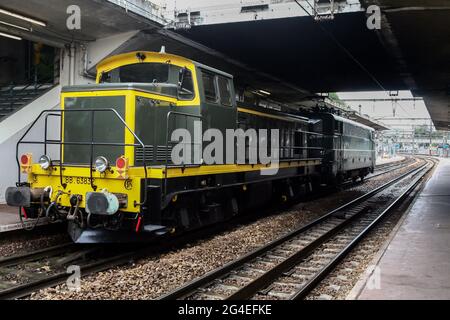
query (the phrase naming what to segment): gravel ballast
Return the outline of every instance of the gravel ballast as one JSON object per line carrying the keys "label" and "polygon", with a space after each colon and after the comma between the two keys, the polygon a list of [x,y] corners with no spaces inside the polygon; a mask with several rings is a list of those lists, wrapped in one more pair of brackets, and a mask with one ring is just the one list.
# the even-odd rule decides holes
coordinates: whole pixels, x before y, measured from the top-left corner
{"label": "gravel ballast", "polygon": [[9,256],[22,254],[53,246],[59,245],[63,243],[70,242],[70,238],[64,228],[49,231],[47,230],[38,229],[31,232],[26,231],[22,231],[19,233],[15,232],[12,234],[9,232],[0,235],[0,257],[4,258]]}
{"label": "gravel ballast", "polygon": [[326,196],[321,199],[299,204],[281,213],[275,215],[264,217],[255,222],[235,227],[212,237],[189,244],[179,249],[140,260],[131,265],[119,267],[81,279],[81,291],[69,291],[65,284],[52,288],[48,288],[32,295],[30,299],[153,299],[187,282],[229,262],[319,217],[329,211],[405,172],[413,167],[410,165],[402,169],[376,177],[352,188]]}

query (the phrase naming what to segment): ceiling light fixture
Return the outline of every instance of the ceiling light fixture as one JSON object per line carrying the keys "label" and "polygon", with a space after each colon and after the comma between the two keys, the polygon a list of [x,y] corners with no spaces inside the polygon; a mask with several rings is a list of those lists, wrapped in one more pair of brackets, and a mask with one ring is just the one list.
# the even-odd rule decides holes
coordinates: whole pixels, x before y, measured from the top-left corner
{"label": "ceiling light fixture", "polygon": [[6,37],[9,38],[16,40],[22,40],[22,38],[17,36],[12,35],[1,32],[0,31],[0,36]]}
{"label": "ceiling light fixture", "polygon": [[12,12],[7,10],[3,9],[0,8],[0,13],[3,14],[14,17],[18,19],[19,19],[30,22],[31,23],[36,24],[41,26],[46,27],[47,24],[44,22],[28,17],[18,14]]}
{"label": "ceiling light fixture", "polygon": [[261,93],[267,95],[271,95],[271,93],[267,91],[263,90],[259,89],[261,90],[257,90]]}
{"label": "ceiling light fixture", "polygon": [[6,25],[12,27],[26,31],[32,32],[32,30],[33,29],[29,28],[24,27],[9,23],[2,21],[0,21],[0,24]]}

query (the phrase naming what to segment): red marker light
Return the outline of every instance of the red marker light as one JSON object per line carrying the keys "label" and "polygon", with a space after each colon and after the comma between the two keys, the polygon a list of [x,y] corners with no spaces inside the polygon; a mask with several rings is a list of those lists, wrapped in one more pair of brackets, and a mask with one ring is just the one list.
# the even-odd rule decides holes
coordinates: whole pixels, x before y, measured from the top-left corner
{"label": "red marker light", "polygon": [[118,174],[119,174],[119,178],[126,179],[128,179],[128,168],[129,170],[128,158],[125,158],[124,156],[120,156],[122,157],[117,158],[116,162],[116,166]]}
{"label": "red marker light", "polygon": [[31,172],[32,162],[32,154],[30,153],[26,153],[28,154],[25,154],[20,157],[20,162],[21,172],[23,173],[27,173]]}
{"label": "red marker light", "polygon": [[122,169],[124,169],[126,165],[126,161],[123,157],[119,157],[116,162],[116,164],[117,168]]}
{"label": "red marker light", "polygon": [[29,159],[28,155],[25,155],[25,154],[21,156],[20,161],[22,165],[27,165],[29,160]]}

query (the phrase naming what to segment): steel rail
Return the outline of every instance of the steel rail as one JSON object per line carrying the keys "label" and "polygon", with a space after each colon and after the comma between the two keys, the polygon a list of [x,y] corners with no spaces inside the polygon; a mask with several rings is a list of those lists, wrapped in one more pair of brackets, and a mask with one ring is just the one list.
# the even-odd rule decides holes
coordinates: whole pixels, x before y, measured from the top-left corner
{"label": "steel rail", "polygon": [[383,219],[396,208],[402,200],[416,188],[422,179],[433,167],[433,165],[427,169],[409,185],[405,191],[398,197],[362,231],[341,251],[324,267],[302,286],[300,290],[293,294],[290,299],[295,300],[303,299],[308,294],[331,272],[342,259],[346,257],[351,250],[379,223]]}
{"label": "steel rail", "polygon": [[[69,275],[65,272],[61,272],[50,276],[17,286],[8,288],[0,292],[0,299],[13,299],[25,297],[38,290],[66,282]],[[80,266],[82,276],[109,269],[112,267],[121,265],[138,258],[149,254],[154,249],[154,245],[146,248],[136,250],[132,252],[122,253],[89,263]],[[306,231],[308,226],[312,226],[324,221],[327,215],[329,218],[333,214],[350,206],[357,204],[367,198],[369,194],[374,194],[386,188],[397,181],[401,180],[401,178],[413,173],[414,171],[419,172],[425,165],[410,171],[370,192],[332,211],[310,223],[310,224],[292,232],[287,235],[293,237],[301,232],[301,230]],[[44,252],[52,248],[38,251],[40,252],[26,254],[18,256],[7,258],[0,260],[0,266],[11,265],[20,260],[26,261],[33,260],[37,255],[49,256]],[[71,244],[64,244],[64,245],[52,247],[56,252],[58,249],[62,250],[66,245],[69,246]],[[281,238],[272,242],[272,247],[282,243]],[[261,249],[259,249],[252,253],[261,252]],[[163,243],[159,248],[166,247]],[[184,239],[184,237],[181,237],[177,240]]]}
{"label": "steel rail", "polygon": [[[357,205],[372,197],[392,185],[410,175],[419,172],[426,164],[426,163],[395,178],[375,189],[337,208],[331,211],[319,218],[273,241],[266,245],[251,252],[236,260],[232,261],[217,269],[213,270],[202,276],[158,298],[162,300],[181,299],[192,294],[202,287],[227,274],[248,262],[262,255],[272,249],[284,243],[298,235],[304,232],[334,216],[337,212],[348,209]],[[276,272],[276,273],[283,269],[292,262],[302,257],[304,254],[300,254],[285,264],[281,263],[282,264]],[[243,290],[240,294],[231,296],[232,299],[242,298],[249,293]],[[262,282],[256,284],[252,284],[252,289],[261,286]],[[307,250],[311,250],[314,246],[308,246]],[[271,272],[269,276],[273,277],[275,272]],[[271,277],[267,276],[264,281]],[[315,242],[314,245],[316,245],[320,242]],[[330,232],[328,236],[333,235]],[[325,238],[320,237],[323,241]]]}
{"label": "steel rail", "polygon": [[[0,300],[16,299],[25,297],[36,291],[60,284],[66,281],[70,275],[66,272],[62,272],[24,284],[8,288],[0,291]],[[129,252],[124,254],[119,255],[99,260],[90,264],[80,265],[81,276],[85,276],[97,272],[103,271],[113,267],[125,264],[135,257],[136,252]]]}
{"label": "steel rail", "polygon": [[[312,252],[331,239],[360,217],[367,211],[363,209],[345,220],[334,228],[317,238],[305,247],[280,263],[270,270],[243,287],[231,295],[227,297],[227,300],[247,299],[256,294],[260,290],[274,282],[273,279],[275,279],[293,267],[304,258],[310,255]],[[414,170],[412,171],[416,171],[410,174],[414,176],[418,171]],[[341,256],[343,257],[348,251],[347,251]],[[331,266],[328,270],[332,271]],[[419,171],[421,170],[424,168],[420,168]],[[403,198],[403,193],[401,197]],[[315,284],[319,282],[314,282]]]}
{"label": "steel rail", "polygon": [[400,169],[404,166],[408,166],[409,165],[414,164],[414,162],[409,160],[412,160],[412,158],[409,158],[411,159],[404,161],[400,161],[385,167],[382,167],[383,171],[375,173],[367,177],[366,179],[371,179],[396,170]]}
{"label": "steel rail", "polygon": [[[389,169],[374,173],[364,178],[364,181],[371,180],[372,179],[389,173],[400,169],[404,166],[407,166],[413,164],[413,162],[407,162],[403,163],[404,161],[403,159],[402,161],[396,162],[396,164],[395,165],[391,165],[387,167]],[[348,181],[343,182],[341,186],[344,188],[349,188],[359,184],[358,182],[354,182],[350,180]],[[363,181],[360,181],[360,183],[363,182]],[[385,169],[384,166],[383,169]]]}
{"label": "steel rail", "polygon": [[65,252],[77,246],[72,242],[46,248],[32,252],[12,256],[0,259],[0,267],[4,267],[14,265],[47,257],[60,254]]}
{"label": "steel rail", "polygon": [[[148,246],[139,247],[125,253],[121,253],[101,259],[96,260],[93,258],[93,262],[80,265],[81,276],[84,276],[105,270],[128,263],[130,261],[146,257],[153,253],[159,253],[164,250],[171,250],[175,247],[182,246],[188,242],[211,236],[226,229],[235,225],[235,222],[230,221],[219,225],[204,227],[187,234],[181,234],[169,239],[169,241],[163,239],[159,242],[154,243]],[[0,300],[5,299],[16,299],[23,298],[38,290],[65,283],[70,275],[64,272],[60,272],[53,275],[16,286],[0,290]],[[14,264],[16,257],[2,259],[6,266]],[[31,257],[33,253],[17,256],[17,258],[23,257],[27,261],[25,256],[29,255]],[[243,221],[249,217],[242,216]],[[34,256],[30,259],[34,260]],[[45,249],[39,251],[45,251]]]}
{"label": "steel rail", "polygon": [[398,161],[390,162],[377,165],[375,167],[376,170],[381,169],[387,168],[395,166],[402,164],[406,163],[404,162],[409,162],[413,159],[412,157],[408,157]]}

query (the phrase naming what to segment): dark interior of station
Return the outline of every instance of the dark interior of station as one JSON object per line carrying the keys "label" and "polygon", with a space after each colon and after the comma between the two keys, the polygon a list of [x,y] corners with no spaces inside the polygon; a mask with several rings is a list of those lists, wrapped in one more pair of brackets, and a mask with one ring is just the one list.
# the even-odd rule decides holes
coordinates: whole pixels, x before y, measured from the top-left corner
{"label": "dark interior of station", "polygon": [[27,40],[19,41],[12,39],[0,38],[0,68],[2,71],[0,74],[0,87],[11,85],[24,85],[32,83],[52,83],[55,75],[55,58],[57,55],[56,49],[39,43],[33,42]]}

